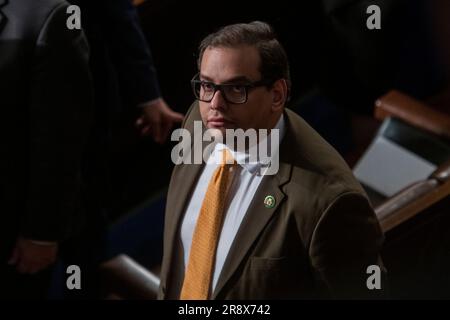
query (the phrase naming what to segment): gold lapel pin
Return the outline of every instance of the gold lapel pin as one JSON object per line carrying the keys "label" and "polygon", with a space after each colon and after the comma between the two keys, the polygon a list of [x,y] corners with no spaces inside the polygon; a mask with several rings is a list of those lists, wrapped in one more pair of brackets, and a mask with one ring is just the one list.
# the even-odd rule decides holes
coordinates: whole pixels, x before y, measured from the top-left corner
{"label": "gold lapel pin", "polygon": [[264,204],[266,208],[273,208],[275,206],[276,202],[275,198],[271,195],[267,195],[264,200]]}

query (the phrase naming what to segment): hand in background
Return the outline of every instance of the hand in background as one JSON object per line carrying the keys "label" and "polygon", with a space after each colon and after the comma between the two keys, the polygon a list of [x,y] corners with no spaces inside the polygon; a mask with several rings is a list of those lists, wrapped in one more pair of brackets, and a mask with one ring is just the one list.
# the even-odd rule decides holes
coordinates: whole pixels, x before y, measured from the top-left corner
{"label": "hand in background", "polygon": [[55,262],[58,250],[58,243],[39,244],[29,239],[19,237],[17,240],[10,259],[9,258],[8,264],[15,265],[18,272],[21,273],[34,274],[46,268]]}
{"label": "hand in background", "polygon": [[149,103],[142,105],[141,106],[143,110],[141,117],[136,121],[136,125],[143,136],[150,135],[157,143],[161,144],[165,142],[174,124],[179,123],[183,121],[184,115],[180,113],[173,111],[162,98],[160,98]]}

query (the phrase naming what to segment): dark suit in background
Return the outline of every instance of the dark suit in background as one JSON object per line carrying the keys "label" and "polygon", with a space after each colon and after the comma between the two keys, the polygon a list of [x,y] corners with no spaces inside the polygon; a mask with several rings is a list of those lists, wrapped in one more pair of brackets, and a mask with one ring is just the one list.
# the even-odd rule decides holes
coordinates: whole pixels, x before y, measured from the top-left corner
{"label": "dark suit in background", "polygon": [[96,194],[97,202],[92,204],[105,211],[106,216],[115,217],[123,212],[116,212],[120,206],[128,168],[135,166],[139,159],[130,159],[134,157],[123,150],[130,150],[133,144],[137,144],[138,136],[133,124],[140,111],[137,105],[161,97],[161,94],[150,50],[140,28],[138,19],[135,9],[129,0],[68,0],[72,3],[79,6],[81,10],[82,27],[86,33],[91,51],[90,64],[95,92],[95,112],[94,129],[89,140],[88,155],[85,162],[85,175],[92,194]]}
{"label": "dark suit in background", "polygon": [[[86,188],[85,202],[89,220],[83,234],[66,245],[63,263],[63,271],[69,265],[74,264],[79,265],[83,273],[82,282],[82,290],[65,290],[65,298],[97,298],[100,293],[99,289],[98,265],[109,257],[107,230],[108,223],[124,212],[123,199],[128,196],[126,180],[132,180],[129,176],[129,168],[134,168],[139,161],[135,155],[139,155],[139,148],[134,154],[130,152],[139,142],[138,132],[134,126],[135,121],[141,110],[138,105],[161,97],[160,91],[150,50],[140,28],[136,11],[129,0],[68,0],[74,5],[80,6],[81,14],[81,23],[90,47],[89,67],[92,75],[95,100],[94,119],[83,161],[83,178]],[[162,233],[162,226],[155,226],[157,235]],[[140,192],[148,194],[148,190],[142,189]]]}
{"label": "dark suit in background", "polygon": [[0,233],[0,270],[1,294],[9,297],[42,296],[48,281],[48,271],[32,276],[19,276],[14,269],[6,264],[18,235],[35,240],[61,242],[80,232],[84,222],[81,198],[80,162],[91,116],[92,96],[88,66],[88,47],[81,30],[69,30],[66,25],[68,3],[61,0],[0,0],[0,104],[1,108],[0,125],[0,143],[2,151],[0,159],[0,212],[1,216]]}

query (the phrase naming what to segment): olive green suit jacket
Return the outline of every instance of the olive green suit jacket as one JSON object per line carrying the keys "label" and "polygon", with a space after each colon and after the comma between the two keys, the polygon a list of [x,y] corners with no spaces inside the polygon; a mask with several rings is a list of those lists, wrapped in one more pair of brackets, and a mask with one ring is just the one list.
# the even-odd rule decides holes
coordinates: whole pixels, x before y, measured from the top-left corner
{"label": "olive green suit jacket", "polygon": [[[279,170],[277,174],[264,177],[247,211],[228,254],[215,289],[211,295],[211,299],[288,299],[311,298],[363,298],[381,295],[382,290],[368,290],[366,283],[371,274],[366,273],[368,265],[378,264],[383,273],[379,252],[384,238],[377,219],[365,193],[344,161],[332,147],[325,141],[302,119],[291,110],[285,109],[286,133],[280,145]],[[181,164],[174,167],[168,192],[165,220],[164,248],[159,299],[178,299],[184,277],[183,247],[180,236],[181,222],[198,178],[204,165]],[[194,103],[187,115],[183,127],[192,132],[194,120],[200,120],[198,103]],[[265,207],[264,200],[267,195],[271,195],[277,200],[273,208]]]}

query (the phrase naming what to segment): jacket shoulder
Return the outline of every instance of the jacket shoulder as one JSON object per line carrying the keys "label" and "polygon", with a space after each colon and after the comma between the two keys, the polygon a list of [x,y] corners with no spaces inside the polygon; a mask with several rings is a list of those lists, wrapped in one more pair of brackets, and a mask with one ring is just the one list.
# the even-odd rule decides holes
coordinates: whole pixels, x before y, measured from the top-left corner
{"label": "jacket shoulder", "polygon": [[282,158],[286,159],[293,167],[292,174],[292,178],[294,182],[301,179],[308,185],[308,190],[315,193],[321,193],[326,196],[327,194],[332,199],[336,198],[339,194],[346,192],[356,192],[364,195],[365,193],[360,184],[354,176],[350,168],[340,154],[297,114],[286,108],[286,119],[287,131],[285,139],[282,143],[280,152]]}
{"label": "jacket shoulder", "polygon": [[359,199],[367,202],[367,196],[361,185],[356,179],[345,161],[333,147],[329,144],[299,116],[287,108],[286,112],[287,128],[285,139],[282,143],[280,153],[281,161],[288,161],[292,167],[290,182],[284,186],[284,191],[292,202],[291,206],[296,217],[297,222],[301,228],[306,239],[310,238],[312,230],[329,207],[339,199],[347,199],[346,195],[352,195],[351,199]]}
{"label": "jacket shoulder", "polygon": [[60,15],[66,14],[66,8],[70,5],[67,1],[61,0],[14,0],[10,0],[2,9],[2,10],[7,18],[7,23],[3,32],[9,37],[13,37],[19,39],[36,40],[47,21],[53,17],[57,13]]}

